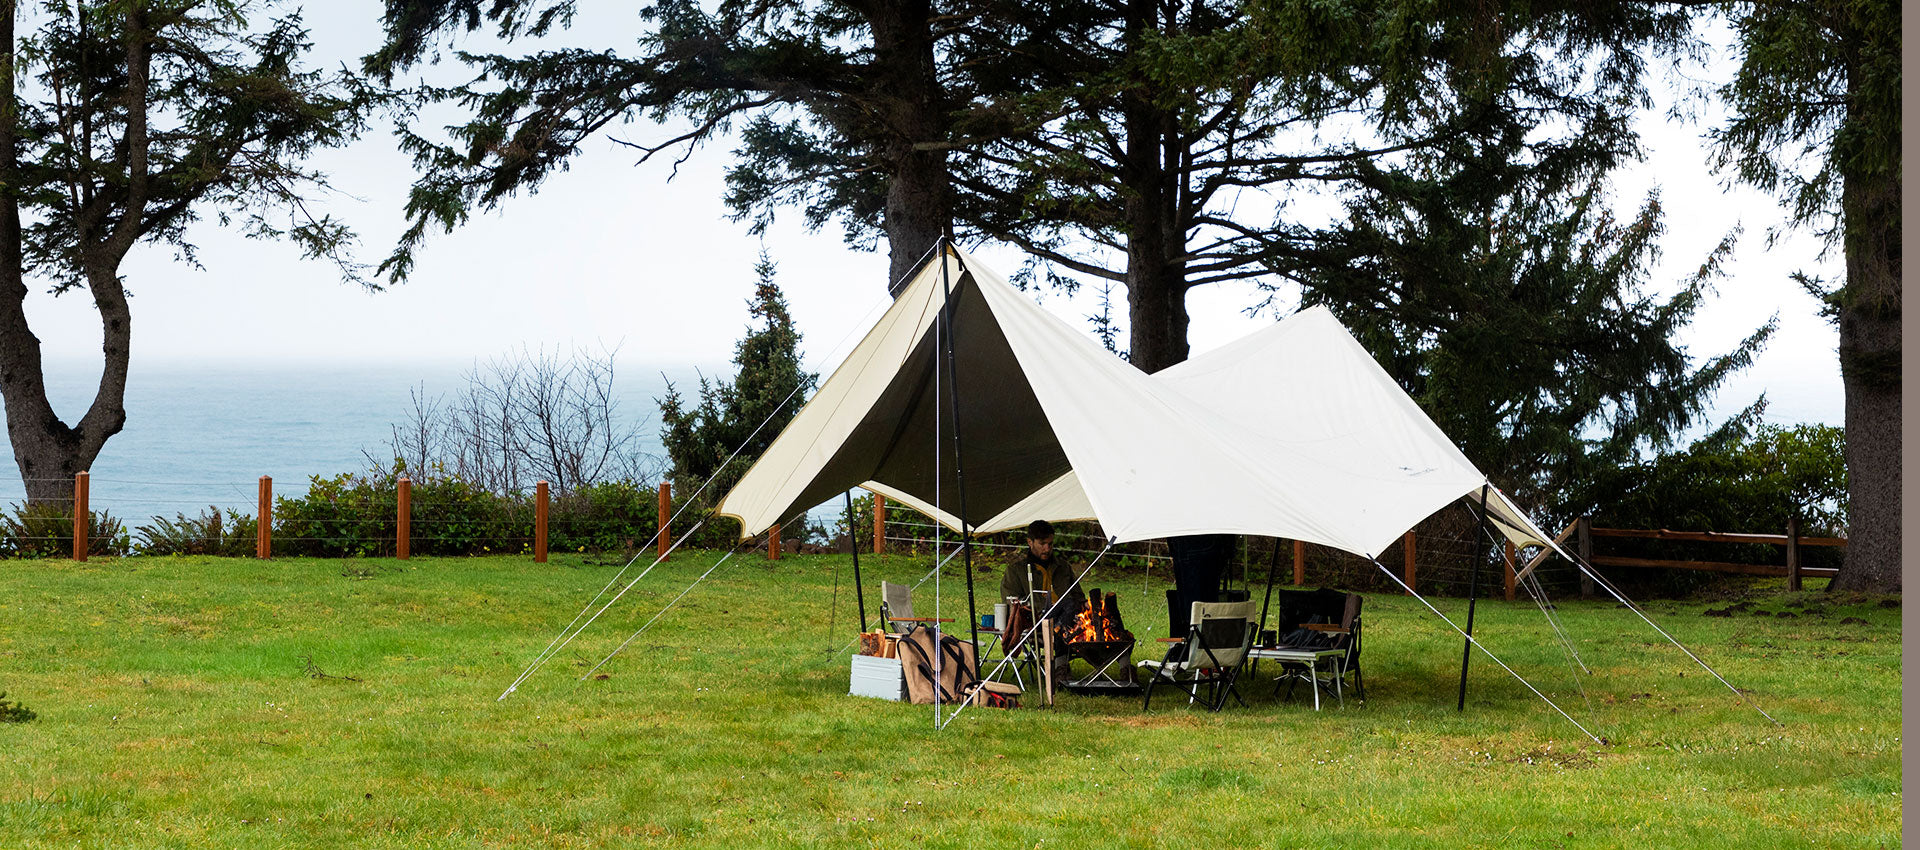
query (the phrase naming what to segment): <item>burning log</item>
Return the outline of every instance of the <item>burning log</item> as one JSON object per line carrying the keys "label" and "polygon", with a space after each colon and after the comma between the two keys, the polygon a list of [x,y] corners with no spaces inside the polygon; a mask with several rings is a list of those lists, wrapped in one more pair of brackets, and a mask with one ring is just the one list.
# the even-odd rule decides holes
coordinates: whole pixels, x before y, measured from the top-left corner
{"label": "burning log", "polygon": [[1086,603],[1077,614],[1072,628],[1066,631],[1067,651],[1093,665],[1094,673],[1068,684],[1072,688],[1085,692],[1102,693],[1130,692],[1137,687],[1134,682],[1131,655],[1135,637],[1125,629],[1119,613],[1117,594],[1093,589],[1089,595]]}
{"label": "burning log", "polygon": [[1085,606],[1077,613],[1073,626],[1068,632],[1069,643],[1090,643],[1133,642],[1133,636],[1124,627],[1118,610],[1117,593],[1103,593],[1095,588],[1089,595]]}

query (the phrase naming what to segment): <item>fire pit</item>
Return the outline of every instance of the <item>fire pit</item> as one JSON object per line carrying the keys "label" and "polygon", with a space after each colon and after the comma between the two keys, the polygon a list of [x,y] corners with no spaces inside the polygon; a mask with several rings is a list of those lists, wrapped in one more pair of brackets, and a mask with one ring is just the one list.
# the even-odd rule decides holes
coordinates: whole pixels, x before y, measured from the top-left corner
{"label": "fire pit", "polygon": [[1072,627],[1066,631],[1066,650],[1071,656],[1084,659],[1094,667],[1094,672],[1084,677],[1064,683],[1064,688],[1077,693],[1123,694],[1138,691],[1140,686],[1135,682],[1131,654],[1135,641],[1133,635],[1125,629],[1119,611],[1116,594],[1093,589],[1088,595],[1086,606],[1078,613]]}

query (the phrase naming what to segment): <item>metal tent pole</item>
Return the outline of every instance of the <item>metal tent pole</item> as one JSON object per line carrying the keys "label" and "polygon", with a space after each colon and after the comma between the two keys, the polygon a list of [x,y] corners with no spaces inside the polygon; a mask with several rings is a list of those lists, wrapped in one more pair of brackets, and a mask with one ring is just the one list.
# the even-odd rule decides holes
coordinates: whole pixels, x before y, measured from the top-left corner
{"label": "metal tent pole", "polygon": [[849,543],[852,556],[853,573],[862,634],[868,630],[867,615],[864,606],[864,599],[859,560],[859,547],[857,539],[857,524],[852,501],[851,490],[846,492],[846,504],[848,520]]}
{"label": "metal tent pole", "polygon": [[1276,537],[1274,541],[1274,549],[1270,562],[1260,620],[1259,625],[1259,630],[1263,630],[1266,622],[1274,583],[1274,576],[1281,546],[1281,539]]}
{"label": "metal tent pole", "polygon": [[951,236],[942,236],[939,260],[942,266],[943,300],[942,320],[945,326],[946,357],[948,372],[947,388],[952,409],[955,474],[961,524],[963,562],[967,585],[969,612],[968,620],[973,646],[979,647],[979,620],[976,608],[974,578],[971,557],[971,530],[967,509],[957,384],[957,368],[955,360],[952,291],[947,254],[952,244]]}
{"label": "metal tent pole", "polygon": [[[1463,653],[1457,711],[1464,711],[1468,670],[1471,654],[1475,611],[1477,604],[1477,586],[1482,558],[1476,552],[1473,556],[1470,575],[1469,610],[1464,633],[1466,640],[1463,646]],[[1482,536],[1487,534],[1487,501],[1489,482],[1483,482],[1480,504],[1480,518]]]}

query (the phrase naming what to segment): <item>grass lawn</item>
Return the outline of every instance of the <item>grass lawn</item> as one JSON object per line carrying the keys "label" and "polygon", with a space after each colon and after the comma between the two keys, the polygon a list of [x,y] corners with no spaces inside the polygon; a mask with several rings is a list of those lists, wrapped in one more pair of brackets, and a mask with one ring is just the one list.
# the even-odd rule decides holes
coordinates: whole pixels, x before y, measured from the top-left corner
{"label": "grass lawn", "polygon": [[[1626,611],[1608,603],[1562,600],[1559,612],[1594,675],[1576,678],[1532,603],[1481,602],[1476,630],[1499,655],[1610,743],[1597,746],[1483,656],[1475,656],[1466,712],[1453,710],[1461,640],[1412,600],[1377,594],[1367,600],[1366,705],[1314,712],[1303,695],[1278,703],[1256,682],[1245,688],[1252,706],[1210,715],[1171,698],[1142,713],[1138,700],[1062,695],[1055,709],[970,709],[944,733],[932,732],[932,709],[847,696],[848,659],[829,653],[853,639],[853,591],[845,557],[742,555],[727,562],[604,669],[606,680],[574,681],[718,559],[714,553],[681,553],[641,582],[587,634],[503,703],[494,698],[618,568],[566,556],[544,566],[519,558],[322,561],[177,558],[0,563],[0,689],[40,714],[35,722],[0,725],[0,847],[266,847],[929,846],[952,847],[1897,847],[1901,841],[1900,610],[1879,600],[1778,593],[1752,597],[1752,611],[1708,618],[1727,602],[1652,602],[1649,613],[1785,724],[1771,725]],[[1128,623],[1146,643],[1165,631],[1160,580],[1096,573],[1089,583],[1119,592]],[[913,582],[928,560],[863,557],[873,607],[879,579]],[[963,585],[947,577],[945,613],[965,610]],[[931,582],[915,598],[923,616],[932,608]]]}

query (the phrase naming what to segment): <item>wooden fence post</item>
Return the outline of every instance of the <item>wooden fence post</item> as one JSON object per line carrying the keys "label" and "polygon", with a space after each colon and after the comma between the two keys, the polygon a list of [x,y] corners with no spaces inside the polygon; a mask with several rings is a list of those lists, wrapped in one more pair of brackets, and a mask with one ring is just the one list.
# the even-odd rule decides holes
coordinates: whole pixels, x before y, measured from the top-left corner
{"label": "wooden fence post", "polygon": [[88,553],[88,539],[90,528],[89,489],[89,471],[80,471],[74,475],[73,540],[72,559],[79,562],[86,562]]}
{"label": "wooden fence post", "polygon": [[1414,592],[1416,575],[1416,559],[1415,532],[1410,530],[1405,533],[1403,540],[1404,560],[1404,580],[1411,596]]}
{"label": "wooden fence post", "polygon": [[1294,540],[1292,545],[1293,553],[1293,566],[1294,586],[1300,587],[1305,585],[1305,545],[1303,541]]}
{"label": "wooden fence post", "polygon": [[269,559],[271,555],[271,535],[273,502],[272,489],[272,480],[270,476],[262,476],[259,480],[257,523],[256,558]]}
{"label": "wooden fence post", "polygon": [[658,493],[658,516],[657,557],[662,558],[667,557],[670,547],[670,532],[669,525],[670,519],[671,497],[670,484],[664,480],[659,484]]}
{"label": "wooden fence post", "polygon": [[876,556],[885,554],[886,543],[885,538],[886,498],[882,495],[876,493],[873,497],[873,552]]}
{"label": "wooden fence post", "polygon": [[548,551],[549,483],[541,479],[536,485],[535,520],[533,552],[535,563],[546,563]]}
{"label": "wooden fence post", "polygon": [[1788,591],[1799,591],[1799,516],[1788,516]]}
{"label": "wooden fence post", "polygon": [[1595,587],[1593,580],[1586,570],[1595,569],[1592,565],[1592,527],[1590,517],[1583,515],[1576,520],[1576,537],[1577,553],[1580,559],[1586,566],[1581,573],[1581,598],[1592,598]]}
{"label": "wooden fence post", "polygon": [[779,560],[781,556],[782,544],[780,539],[781,527],[778,523],[769,529],[767,538],[768,542],[767,555],[769,560]]}
{"label": "wooden fence post", "polygon": [[410,556],[410,537],[411,479],[406,477],[400,477],[397,482],[397,510],[396,559],[407,560]]}
{"label": "wooden fence post", "polygon": [[1504,545],[1504,585],[1505,599],[1509,602],[1514,601],[1516,594],[1516,548],[1512,540],[1507,540]]}

